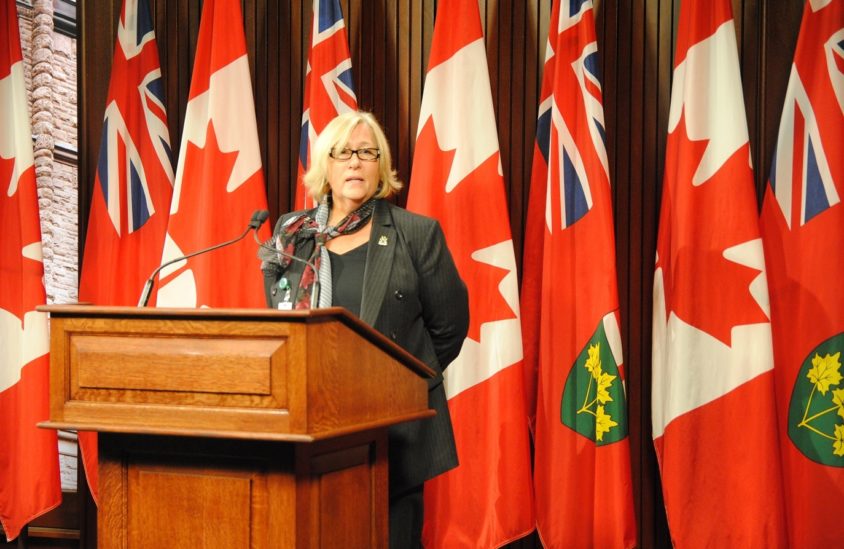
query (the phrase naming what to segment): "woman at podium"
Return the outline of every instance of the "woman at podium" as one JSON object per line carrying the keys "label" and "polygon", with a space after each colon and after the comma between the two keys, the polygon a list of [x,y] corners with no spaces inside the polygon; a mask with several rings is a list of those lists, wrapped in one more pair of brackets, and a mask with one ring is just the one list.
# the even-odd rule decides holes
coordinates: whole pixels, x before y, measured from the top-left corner
{"label": "woman at podium", "polygon": [[423,511],[422,488],[425,481],[457,466],[458,462],[441,372],[458,356],[468,330],[468,296],[437,221],[402,209],[386,200],[402,188],[394,170],[387,138],[374,116],[365,112],[350,112],[338,116],[322,131],[311,152],[311,163],[303,181],[318,207],[289,213],[278,219],[271,241],[261,251],[267,306],[280,309],[304,309],[312,307],[342,306],[409,351],[436,372],[436,378],[428,380],[429,407],[437,411],[433,418],[392,426],[389,432],[390,547],[397,548],[420,547]]}

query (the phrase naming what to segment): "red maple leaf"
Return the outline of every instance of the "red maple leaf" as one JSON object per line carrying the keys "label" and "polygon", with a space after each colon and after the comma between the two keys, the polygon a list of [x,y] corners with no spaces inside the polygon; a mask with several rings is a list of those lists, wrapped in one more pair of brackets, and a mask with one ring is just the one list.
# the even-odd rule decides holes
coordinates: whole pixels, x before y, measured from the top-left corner
{"label": "red maple leaf", "polygon": [[14,157],[7,159],[1,156],[0,157],[0,196],[5,197],[8,193],[8,187],[10,183],[15,161]]}
{"label": "red maple leaf", "polygon": [[432,119],[428,119],[417,140],[417,151],[436,151],[436,153],[426,155],[424,164],[416,161],[412,177],[409,202],[415,211],[438,219],[443,227],[449,247],[461,276],[468,287],[470,311],[470,324],[468,337],[480,342],[480,327],[482,323],[517,318],[515,313],[501,295],[499,284],[510,271],[472,259],[472,254],[493,245],[512,239],[509,229],[509,217],[504,200],[502,179],[498,171],[499,155],[494,154],[469,174],[447,195],[445,189],[456,151],[445,151],[438,145]]}
{"label": "red maple leaf", "polygon": [[2,225],[3,236],[0,240],[0,309],[4,309],[22,319],[23,312],[19,298],[20,294],[20,267],[21,255],[19,234],[14,233],[19,230],[19,210],[16,196],[9,197],[7,188],[12,178],[15,158],[7,159],[0,157],[0,221]]}
{"label": "red maple leaf", "polygon": [[749,285],[759,274],[758,270],[739,264],[724,257],[724,250],[758,238],[759,233],[751,167],[749,163],[749,144],[739,148],[709,180],[696,187],[691,183],[709,140],[691,141],[685,131],[685,120],[681,120],[678,129],[669,136],[663,204],[657,266],[663,270],[667,314],[673,311],[679,318],[730,346],[731,329],[735,326],[769,321],[767,316],[750,293]]}
{"label": "red maple leaf", "polygon": [[[206,134],[205,147],[199,147],[191,142],[187,144],[178,213],[170,217],[169,232],[185,254],[233,239],[246,228],[251,213],[257,208],[264,208],[260,193],[263,188],[261,169],[229,193],[227,185],[239,152],[225,152],[220,149],[213,123],[209,121]],[[246,240],[192,258],[184,268],[166,277],[170,279],[187,267],[193,271],[197,288],[197,306],[263,306],[263,295],[260,288],[259,265],[254,249],[254,242]],[[241,268],[255,273],[256,286],[241,288],[234,282],[230,284],[226,281],[239,272]]]}
{"label": "red maple leaf", "polygon": [[[24,247],[40,240],[40,228],[38,220],[34,165],[22,173],[17,183],[17,189],[14,195],[8,197],[8,186],[13,176],[15,158],[5,159],[0,156],[0,219],[2,235],[0,239],[0,309],[4,309],[22,320],[25,313],[44,303],[44,291],[42,283],[43,269],[41,262],[26,258],[23,254]],[[35,210],[31,214],[31,218],[27,216],[27,206]]]}

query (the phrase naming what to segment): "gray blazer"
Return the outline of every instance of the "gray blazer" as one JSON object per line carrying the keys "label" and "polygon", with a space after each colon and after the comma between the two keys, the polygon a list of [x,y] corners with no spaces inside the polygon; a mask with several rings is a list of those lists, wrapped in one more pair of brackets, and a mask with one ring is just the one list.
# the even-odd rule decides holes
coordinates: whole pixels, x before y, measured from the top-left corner
{"label": "gray blazer", "polygon": [[[436,220],[409,212],[383,200],[378,200],[373,213],[371,234],[367,254],[361,312],[361,319],[403,347],[438,373],[435,378],[429,380],[429,406],[438,412],[433,418],[390,427],[389,438],[390,494],[394,496],[456,466],[458,462],[452,428],[445,395],[442,372],[458,355],[468,331],[469,314],[467,290],[457,271],[440,226]],[[268,306],[276,308],[282,296],[276,284],[283,273],[295,293],[304,267],[300,262],[292,262],[285,273],[269,270],[264,271],[265,290]],[[308,242],[296,248],[296,255],[307,259],[313,248],[313,242]],[[283,215],[276,224],[274,235],[290,217],[304,213],[300,211]]]}

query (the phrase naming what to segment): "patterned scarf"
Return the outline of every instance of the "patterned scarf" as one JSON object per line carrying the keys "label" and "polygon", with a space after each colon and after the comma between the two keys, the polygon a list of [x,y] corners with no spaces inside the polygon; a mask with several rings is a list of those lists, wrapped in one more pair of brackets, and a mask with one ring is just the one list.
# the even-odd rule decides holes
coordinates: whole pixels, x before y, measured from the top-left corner
{"label": "patterned scarf", "polygon": [[293,260],[289,258],[304,242],[313,241],[313,248],[308,257],[304,258],[312,267],[305,267],[299,282],[298,296],[294,309],[309,309],[315,279],[314,267],[319,276],[319,300],[318,307],[330,307],[332,302],[332,281],[331,264],[326,244],[331,239],[342,235],[351,234],[364,227],[372,215],[376,202],[376,198],[372,198],[332,227],[327,225],[330,208],[327,200],[322,201],[312,216],[308,213],[293,217],[284,224],[268,244],[283,252],[277,254],[277,259],[283,269],[287,268]]}

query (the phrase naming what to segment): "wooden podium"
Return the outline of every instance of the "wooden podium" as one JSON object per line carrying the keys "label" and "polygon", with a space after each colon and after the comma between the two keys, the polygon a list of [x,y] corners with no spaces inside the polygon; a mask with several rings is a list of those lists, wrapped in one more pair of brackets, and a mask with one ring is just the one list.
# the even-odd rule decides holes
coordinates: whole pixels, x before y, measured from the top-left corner
{"label": "wooden podium", "polygon": [[99,486],[98,545],[102,548],[201,548],[388,547],[387,426],[430,416],[425,378],[434,372],[386,338],[340,308],[290,312],[237,309],[149,309],[65,305],[40,308],[50,313],[51,339],[50,419],[43,427],[99,431]]}

